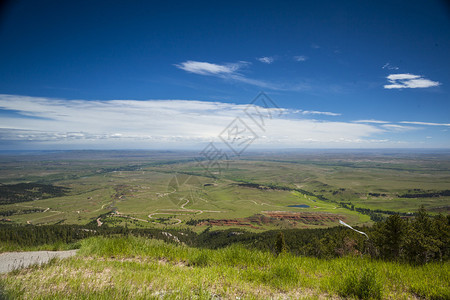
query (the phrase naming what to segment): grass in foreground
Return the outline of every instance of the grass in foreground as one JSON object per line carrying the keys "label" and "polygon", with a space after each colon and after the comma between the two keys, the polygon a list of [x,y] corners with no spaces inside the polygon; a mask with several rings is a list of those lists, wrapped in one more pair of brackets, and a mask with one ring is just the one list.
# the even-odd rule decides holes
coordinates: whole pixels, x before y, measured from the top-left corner
{"label": "grass in foreground", "polygon": [[206,299],[223,298],[227,299],[308,298],[336,298],[345,297],[367,299],[382,299],[387,298],[404,299],[420,297],[430,299],[450,299],[450,263],[434,263],[421,266],[413,266],[405,264],[377,261],[352,257],[328,260],[306,257],[296,257],[289,254],[283,254],[277,257],[267,252],[249,250],[237,245],[217,250],[199,249],[165,243],[160,241],[134,237],[120,238],[106,238],[96,237],[83,240],[77,256],[63,261],[53,261],[48,265],[15,271],[1,276],[0,283],[5,294],[14,299],[187,299]]}

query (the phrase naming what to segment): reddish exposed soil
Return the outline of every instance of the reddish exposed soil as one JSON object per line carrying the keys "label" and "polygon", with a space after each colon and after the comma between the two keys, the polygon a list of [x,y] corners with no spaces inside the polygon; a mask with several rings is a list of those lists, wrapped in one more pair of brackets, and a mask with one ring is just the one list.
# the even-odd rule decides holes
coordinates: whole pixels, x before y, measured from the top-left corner
{"label": "reddish exposed soil", "polygon": [[295,227],[299,223],[314,225],[326,225],[326,223],[336,222],[340,219],[345,220],[345,216],[331,213],[301,212],[273,211],[267,211],[263,214],[259,214],[249,217],[241,219],[211,219],[200,223],[197,225],[226,226],[231,226],[248,227],[256,229],[261,229],[261,227],[259,226],[275,224],[282,222],[288,222],[290,225]]}
{"label": "reddish exposed soil", "polygon": [[292,220],[300,222],[307,224],[312,224],[323,225],[329,222],[336,222],[340,219],[345,219],[345,217],[337,214],[327,213],[300,212],[295,212],[273,211],[268,212],[263,212],[269,217],[281,220]]}
{"label": "reddish exposed soil", "polygon": [[231,226],[248,227],[256,229],[260,229],[260,228],[251,224],[248,220],[244,219],[213,219],[206,221],[198,224],[198,225],[202,225],[221,226]]}

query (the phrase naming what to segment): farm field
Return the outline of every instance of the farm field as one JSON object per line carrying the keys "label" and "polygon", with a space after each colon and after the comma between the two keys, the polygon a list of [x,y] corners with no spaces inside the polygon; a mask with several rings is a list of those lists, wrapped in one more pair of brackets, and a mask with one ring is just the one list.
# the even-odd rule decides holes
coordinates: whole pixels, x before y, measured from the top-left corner
{"label": "farm field", "polygon": [[224,166],[219,174],[206,173],[195,159],[198,154],[194,152],[120,151],[63,151],[51,153],[46,152],[18,154],[4,153],[0,156],[1,203],[0,208],[2,223],[33,224],[81,224],[94,223],[98,226],[119,226],[164,228],[169,227],[181,227],[199,231],[209,228],[217,229],[235,227],[241,227],[253,231],[295,228],[315,228],[337,226],[340,219],[352,225],[369,225],[376,219],[397,212],[407,215],[415,212],[422,204],[430,212],[447,214],[450,206],[450,154],[445,152],[429,153],[391,153],[382,151],[341,153],[337,151],[309,152],[287,152],[283,154],[253,153],[223,161]]}

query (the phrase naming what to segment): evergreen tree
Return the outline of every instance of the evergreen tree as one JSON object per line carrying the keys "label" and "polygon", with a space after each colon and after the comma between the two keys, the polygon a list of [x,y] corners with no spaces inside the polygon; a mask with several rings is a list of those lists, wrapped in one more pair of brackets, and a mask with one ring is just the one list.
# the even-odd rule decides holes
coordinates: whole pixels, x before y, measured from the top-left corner
{"label": "evergreen tree", "polygon": [[426,211],[423,206],[419,210],[414,219],[409,227],[409,229],[405,243],[405,251],[407,259],[416,263],[425,263],[437,256],[439,256],[439,241],[436,235],[434,223]]}
{"label": "evergreen tree", "polygon": [[394,214],[387,218],[385,222],[379,223],[375,225],[374,240],[375,244],[377,245],[380,252],[381,257],[389,259],[399,259],[401,255],[405,237],[407,230],[407,222],[402,219],[398,214]]}
{"label": "evergreen tree", "polygon": [[277,239],[275,245],[275,249],[276,255],[278,255],[282,253],[286,253],[288,252],[288,248],[285,241],[284,234],[280,231],[278,235],[277,234]]}
{"label": "evergreen tree", "polygon": [[436,242],[439,248],[438,256],[434,258],[441,261],[448,260],[450,256],[450,215],[445,216],[440,213],[434,220],[433,226],[433,230],[435,233],[436,238]]}

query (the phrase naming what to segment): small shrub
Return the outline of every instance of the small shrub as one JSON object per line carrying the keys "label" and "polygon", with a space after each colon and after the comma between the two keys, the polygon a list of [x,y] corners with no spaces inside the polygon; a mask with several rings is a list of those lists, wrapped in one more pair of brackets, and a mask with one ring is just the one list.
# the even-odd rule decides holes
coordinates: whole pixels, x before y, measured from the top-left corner
{"label": "small shrub", "polygon": [[361,269],[356,269],[352,270],[345,276],[339,292],[343,297],[352,296],[362,299],[382,299],[382,289],[381,284],[378,279],[376,269],[368,267],[364,267]]}
{"label": "small shrub", "polygon": [[201,267],[204,267],[209,265],[209,260],[210,262],[209,256],[204,252],[202,252],[200,253],[191,259],[189,259],[189,265]]}
{"label": "small shrub", "polygon": [[280,288],[285,287],[289,287],[293,286],[298,283],[299,279],[299,275],[297,269],[294,267],[290,265],[279,265],[272,268],[269,274],[270,278],[270,283],[276,287]]}
{"label": "small shrub", "polygon": [[445,286],[433,285],[421,282],[421,283],[412,284],[410,291],[417,296],[421,298],[424,298],[434,300],[445,300],[450,299],[450,291],[447,286]]}
{"label": "small shrub", "polygon": [[219,251],[218,253],[219,259],[223,264],[230,266],[246,265],[250,264],[252,257],[252,252],[247,250],[240,245],[236,244],[220,250]]}

